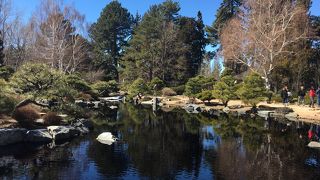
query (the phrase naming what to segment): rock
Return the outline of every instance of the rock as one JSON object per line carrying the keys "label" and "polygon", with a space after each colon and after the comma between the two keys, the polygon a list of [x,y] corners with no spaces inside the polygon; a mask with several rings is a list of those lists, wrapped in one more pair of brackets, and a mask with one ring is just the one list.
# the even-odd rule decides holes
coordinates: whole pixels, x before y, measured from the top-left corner
{"label": "rock", "polygon": [[258,114],[258,116],[265,118],[267,118],[271,116],[271,114],[275,113],[273,111],[263,110],[259,110],[257,114]]}
{"label": "rock", "polygon": [[26,129],[20,128],[17,128],[13,129],[0,129],[0,147],[1,145],[5,145],[21,142],[24,140],[25,133],[28,131]]}
{"label": "rock", "polygon": [[91,120],[82,118],[83,119],[78,119],[74,121],[71,125],[72,126],[76,128],[77,127],[84,127],[90,130],[93,130],[94,127],[92,122]]}
{"label": "rock", "polygon": [[280,108],[276,108],[275,112],[281,114],[287,114],[293,112],[294,112],[293,109],[286,107],[278,107]]}
{"label": "rock", "polygon": [[96,138],[100,143],[110,145],[118,139],[116,138],[109,132],[105,132],[103,133],[102,133]]}
{"label": "rock", "polygon": [[230,108],[229,107],[225,107],[225,109],[224,107],[222,111],[226,113],[229,113],[230,112]]}
{"label": "rock", "polygon": [[52,137],[48,131],[47,129],[39,129],[35,130],[31,130],[27,131],[24,141],[31,142],[51,142],[53,138]]}
{"label": "rock", "polygon": [[299,117],[297,114],[292,112],[293,113],[289,113],[285,115],[285,119],[286,118],[291,121],[298,121]]}
{"label": "rock", "polygon": [[245,107],[242,105],[231,105],[233,106],[228,106],[230,110],[231,109],[239,109]]}
{"label": "rock", "polygon": [[320,143],[315,141],[311,141],[307,146],[311,148],[320,148]]}
{"label": "rock", "polygon": [[47,129],[50,134],[53,138],[55,140],[61,140],[70,139],[74,137],[79,136],[80,132],[80,131],[75,128],[71,126],[48,126]]}
{"label": "rock", "polygon": [[274,111],[278,108],[275,107],[272,107],[264,105],[260,105],[259,107],[258,105],[258,110],[261,111]]}

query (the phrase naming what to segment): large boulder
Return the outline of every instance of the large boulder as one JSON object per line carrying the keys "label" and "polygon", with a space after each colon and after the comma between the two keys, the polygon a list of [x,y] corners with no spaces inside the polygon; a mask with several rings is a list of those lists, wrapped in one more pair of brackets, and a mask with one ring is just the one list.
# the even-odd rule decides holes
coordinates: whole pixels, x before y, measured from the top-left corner
{"label": "large boulder", "polygon": [[31,130],[27,131],[25,138],[25,141],[30,142],[51,142],[53,138],[52,137],[52,136],[48,131],[47,129],[39,129],[35,130]]}
{"label": "large boulder", "polygon": [[13,129],[0,129],[0,146],[5,145],[12,144],[16,143],[21,142],[24,140],[25,132],[26,134],[27,130],[22,128],[17,128]]}
{"label": "large boulder", "polygon": [[70,139],[72,138],[80,135],[80,131],[75,128],[71,126],[48,126],[47,129],[49,133],[55,141],[56,140],[63,140]]}

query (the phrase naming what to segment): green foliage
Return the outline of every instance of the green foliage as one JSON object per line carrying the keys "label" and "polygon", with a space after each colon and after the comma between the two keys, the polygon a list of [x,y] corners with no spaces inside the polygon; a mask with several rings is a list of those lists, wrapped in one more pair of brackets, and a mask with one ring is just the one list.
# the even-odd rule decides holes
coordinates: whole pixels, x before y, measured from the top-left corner
{"label": "green foliage", "polygon": [[181,86],[171,87],[177,94],[177,95],[181,95],[185,93],[185,85],[179,85]]}
{"label": "green foliage", "polygon": [[208,35],[209,40],[213,47],[217,46],[219,43],[219,36],[221,35],[221,31],[226,23],[238,13],[241,5],[242,5],[242,0],[223,0],[218,10],[217,11],[215,20],[212,25],[206,28]]}
{"label": "green foliage", "polygon": [[164,86],[164,82],[160,79],[157,77],[155,79],[154,77],[148,85],[149,89],[156,90],[156,91],[161,90]]}
{"label": "green foliage", "polygon": [[239,88],[237,92],[238,96],[244,103],[249,104],[253,106],[260,102],[261,100],[265,99],[267,90],[266,90],[265,86],[265,82],[260,75],[256,73],[251,73],[253,74],[248,75],[244,80],[241,87]]}
{"label": "green foliage", "polygon": [[201,92],[196,95],[197,98],[204,102],[205,101],[209,101],[213,99],[214,99],[214,97],[212,93],[212,90],[205,90]]}
{"label": "green foliage", "polygon": [[232,77],[234,76],[227,75],[225,76],[223,76],[220,81],[215,84],[213,92],[213,96],[221,100],[226,107],[229,100],[237,98],[236,92],[237,90],[236,80]]}
{"label": "green foliage", "polygon": [[72,88],[80,92],[87,92],[91,90],[91,88],[79,75],[75,74],[69,74],[71,75],[67,75],[65,79],[66,84]]}
{"label": "green foliage", "polygon": [[199,93],[204,90],[207,90],[212,89],[213,83],[214,85],[214,81],[213,77],[195,76],[197,77],[191,78],[189,79],[185,86],[185,95],[186,95],[190,97],[194,97]]}
{"label": "green foliage", "polygon": [[169,0],[158,5],[154,5],[146,12],[138,26],[134,32],[132,38],[129,42],[129,46],[126,50],[123,60],[123,68],[122,75],[124,80],[131,82],[136,78],[143,78],[150,82],[155,77],[160,77],[166,85],[173,86],[179,85],[186,82],[190,78],[196,76],[200,68],[204,53],[204,48],[206,44],[203,27],[202,17],[201,13],[198,13],[198,18],[181,17],[178,13],[180,9],[179,3]]}
{"label": "green foliage", "polygon": [[16,104],[16,100],[13,98],[9,96],[4,95],[0,93],[0,114],[4,114],[9,115],[13,112],[14,109]]}
{"label": "green foliage", "polygon": [[12,75],[14,72],[14,71],[11,67],[5,66],[0,66],[0,79],[3,78],[1,79],[9,80],[9,79]]}
{"label": "green foliage", "polygon": [[34,98],[37,97],[45,95],[47,92],[53,89],[57,88],[62,86],[58,83],[62,81],[62,78],[63,74],[51,68],[44,64],[33,64],[30,63],[23,65],[19,68],[17,72],[15,72],[11,79],[12,86],[20,93],[27,93],[31,94]]}
{"label": "green foliage", "polygon": [[118,79],[118,71],[117,69],[119,60],[124,52],[123,49],[127,44],[128,37],[131,33],[134,21],[133,17],[125,7],[124,9],[118,1],[113,1],[104,8],[99,17],[96,23],[93,24],[90,29],[90,36],[93,41],[93,47],[95,62],[98,67],[104,67],[106,75],[104,80],[111,80]]}
{"label": "green foliage", "polygon": [[117,82],[113,80],[107,82],[105,81],[99,81],[92,85],[92,89],[98,94],[100,95],[98,96],[109,96],[109,94],[113,92],[117,92],[119,90]]}
{"label": "green foliage", "polygon": [[139,78],[135,80],[131,85],[128,90],[128,92],[129,94],[134,96],[138,94],[139,93],[145,93],[149,92],[149,89],[145,82],[146,81],[141,78]]}
{"label": "green foliage", "polygon": [[234,71],[233,70],[229,68],[225,68],[222,72],[221,74],[221,78],[225,76],[233,76],[234,75]]}

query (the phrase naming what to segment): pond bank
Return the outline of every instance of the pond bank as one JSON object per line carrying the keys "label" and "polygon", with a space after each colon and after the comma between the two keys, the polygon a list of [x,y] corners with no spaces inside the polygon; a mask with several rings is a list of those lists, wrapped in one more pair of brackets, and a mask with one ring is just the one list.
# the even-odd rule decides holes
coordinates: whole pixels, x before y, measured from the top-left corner
{"label": "pond bank", "polygon": [[[320,108],[311,108],[306,105],[304,106],[300,106],[293,104],[292,104],[287,107],[293,110],[294,111],[286,115],[287,119],[300,121],[317,124],[320,124]],[[178,96],[164,97],[157,97],[162,100],[161,101],[161,108],[165,110],[170,109],[176,107],[185,107],[190,101],[188,97],[179,95]],[[236,111],[239,112],[244,112],[249,111],[252,107],[244,104],[242,101],[238,100],[233,100],[229,101],[228,105],[230,112]],[[208,111],[212,109],[215,110],[222,110],[225,108],[221,103],[220,105],[219,100],[214,100],[210,101],[211,105],[207,105],[205,104],[201,101],[197,99],[196,98],[195,103],[200,107]],[[284,108],[284,105],[281,103],[273,103],[269,104],[265,102],[262,102],[258,104],[258,108],[260,106],[266,107],[264,108],[279,109]],[[150,104],[153,102],[151,101],[143,101],[142,104]],[[151,98],[153,98],[152,95]]]}

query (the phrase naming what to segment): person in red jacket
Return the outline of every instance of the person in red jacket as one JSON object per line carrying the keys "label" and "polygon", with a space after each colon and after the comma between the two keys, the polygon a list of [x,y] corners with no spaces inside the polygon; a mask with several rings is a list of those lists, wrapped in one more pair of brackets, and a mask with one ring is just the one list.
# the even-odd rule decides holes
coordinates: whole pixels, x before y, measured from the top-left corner
{"label": "person in red jacket", "polygon": [[314,100],[316,93],[313,86],[312,86],[309,92],[310,102],[309,108],[310,107],[314,108]]}

